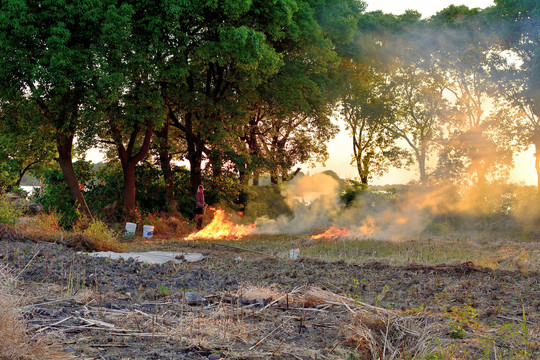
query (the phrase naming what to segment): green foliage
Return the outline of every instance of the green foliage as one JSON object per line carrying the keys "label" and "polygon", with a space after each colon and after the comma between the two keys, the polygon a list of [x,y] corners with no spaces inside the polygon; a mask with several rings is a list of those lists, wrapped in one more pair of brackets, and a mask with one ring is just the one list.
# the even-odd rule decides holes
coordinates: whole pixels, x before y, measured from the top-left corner
{"label": "green foliage", "polygon": [[6,195],[0,195],[0,223],[7,224],[12,226],[15,225],[18,219],[23,213],[23,208],[14,203],[10,201]]}
{"label": "green foliage", "polygon": [[265,216],[274,219],[282,215],[291,215],[292,211],[286,203],[285,198],[282,193],[282,186],[271,184],[270,185],[260,186],[251,186],[247,188],[248,200],[246,207],[245,214],[248,218],[255,220],[254,219]]}
{"label": "green foliage", "polygon": [[51,128],[44,126],[42,116],[37,105],[33,102],[27,99],[10,102],[5,102],[0,109],[0,142],[3,146],[0,149],[0,162],[1,166],[4,170],[8,169],[12,179],[12,185],[19,185],[24,175],[37,169],[50,166],[56,153],[55,141],[52,136],[52,132]]}
{"label": "green foliage", "polygon": [[354,201],[357,197],[359,195],[368,189],[368,185],[354,179],[350,179],[345,181],[346,183],[343,189],[339,195],[343,203],[347,206],[352,205]]}
{"label": "green foliage", "polygon": [[16,183],[18,177],[16,173],[10,163],[11,162],[0,162],[0,194],[10,191]]}
{"label": "green foliage", "polygon": [[[77,207],[73,199],[69,195],[69,190],[65,182],[63,173],[59,169],[55,169],[44,172],[44,181],[45,187],[43,193],[39,194],[36,201],[42,204],[46,212],[56,212],[59,217],[59,224],[65,229],[71,229],[72,227],[81,216],[81,211]],[[81,184],[89,184],[93,174],[91,163],[86,161],[78,161],[74,163],[75,172]]]}
{"label": "green foliage", "polygon": [[88,236],[92,244],[100,251],[121,251],[124,249],[118,241],[116,234],[103,222],[99,220],[93,220],[83,232],[83,234]]}

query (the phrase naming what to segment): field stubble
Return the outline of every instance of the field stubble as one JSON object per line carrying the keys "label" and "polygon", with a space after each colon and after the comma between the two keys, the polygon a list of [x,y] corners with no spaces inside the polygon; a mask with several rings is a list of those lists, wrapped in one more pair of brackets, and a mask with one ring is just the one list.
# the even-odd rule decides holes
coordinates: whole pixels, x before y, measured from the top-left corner
{"label": "field stubble", "polygon": [[[192,242],[157,238],[143,243],[131,238],[124,246],[133,251],[151,250],[198,251],[208,256],[204,261],[193,264],[145,265],[130,261],[91,258],[59,245],[40,242],[0,241],[0,257],[4,264],[20,274],[18,289],[26,299],[20,307],[32,334],[45,334],[65,349],[69,357],[114,359],[205,358],[256,359],[272,358],[289,359],[533,359],[540,355],[539,336],[540,285],[538,281],[538,239],[491,240],[484,234],[462,234],[453,238],[421,239],[399,242],[370,240],[312,241],[305,237],[256,237],[237,242]],[[289,260],[289,250],[300,248],[300,259]]]}

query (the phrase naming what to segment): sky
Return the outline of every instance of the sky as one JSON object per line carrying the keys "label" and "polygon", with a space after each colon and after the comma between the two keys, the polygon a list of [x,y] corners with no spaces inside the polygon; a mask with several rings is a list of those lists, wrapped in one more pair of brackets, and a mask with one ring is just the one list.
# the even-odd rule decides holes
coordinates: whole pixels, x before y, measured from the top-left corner
{"label": "sky", "polygon": [[[431,16],[450,5],[466,5],[471,8],[473,7],[484,8],[495,5],[493,0],[371,0],[364,0],[367,4],[367,11],[381,10],[386,13],[400,14],[404,13],[407,9],[417,10],[426,18]],[[358,173],[356,168],[350,164],[352,157],[352,142],[351,138],[345,131],[342,124],[340,124],[341,130],[339,134],[332,140],[328,144],[329,159],[324,165],[318,164],[314,168],[307,165],[303,165],[303,171],[311,174],[326,170],[330,170],[335,171],[341,178],[358,178]],[[537,177],[534,165],[534,149],[528,149],[530,150],[519,154],[514,159],[515,163],[515,167],[510,176],[510,181],[516,183],[522,183],[528,185],[537,185]],[[373,179],[372,184],[376,185],[397,184],[406,183],[411,180],[418,180],[418,173],[414,168],[410,170],[400,169],[393,169],[383,176],[378,178]]]}

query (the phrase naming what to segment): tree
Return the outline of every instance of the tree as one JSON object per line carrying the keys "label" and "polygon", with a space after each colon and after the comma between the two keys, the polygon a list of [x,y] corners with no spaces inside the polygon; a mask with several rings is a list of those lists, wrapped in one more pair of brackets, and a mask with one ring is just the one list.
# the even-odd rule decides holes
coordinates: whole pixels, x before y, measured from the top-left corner
{"label": "tree", "polygon": [[[236,112],[240,103],[239,98],[276,71],[280,63],[280,57],[269,43],[266,34],[261,28],[268,27],[278,32],[290,22],[290,14],[294,9],[294,1],[279,1],[279,6],[263,1],[227,1],[210,3],[206,2],[187,4],[185,10],[187,17],[180,19],[180,27],[186,35],[186,42],[182,54],[178,55],[177,60],[186,71],[186,81],[175,84],[167,84],[165,91],[166,103],[171,124],[180,130],[187,145],[186,157],[190,163],[191,179],[191,189],[194,194],[202,178],[201,166],[204,155],[208,156],[212,150],[212,143],[219,143],[230,134],[226,133],[225,121],[243,121],[242,118],[229,116]],[[228,128],[241,128],[241,122],[237,125],[229,124]],[[279,17],[272,16],[277,12],[281,13]],[[219,167],[218,162],[214,162],[214,167]]]}
{"label": "tree", "polygon": [[449,113],[447,102],[443,95],[445,84],[440,81],[440,77],[427,69],[423,69],[418,64],[410,64],[396,70],[391,76],[390,90],[394,95],[392,99],[395,121],[386,123],[386,128],[396,136],[406,141],[412,151],[417,163],[420,176],[420,182],[425,185],[428,181],[428,174],[426,170],[426,162],[437,144],[437,140],[442,137],[442,125]]}
{"label": "tree", "polygon": [[13,179],[10,184],[6,184],[8,190],[12,187],[16,187],[20,186],[23,176],[28,172],[45,163],[52,162],[57,154],[55,145],[54,130],[48,127],[34,101],[22,98],[20,101],[13,103],[4,102],[0,114],[0,154],[0,160],[13,175]]}
{"label": "tree", "polygon": [[503,22],[496,22],[499,26],[496,32],[502,39],[502,47],[499,51],[510,51],[510,55],[498,57],[496,80],[498,86],[499,94],[515,109],[507,110],[506,116],[502,118],[504,122],[499,122],[504,132],[516,135],[517,143],[523,148],[527,148],[532,145],[535,149],[535,167],[537,175],[537,186],[540,195],[540,35],[540,29],[538,25],[540,21],[540,4],[533,0],[495,0],[496,6],[492,14]]}
{"label": "tree", "polygon": [[418,22],[421,14],[411,11],[398,16],[377,11],[364,14],[360,17],[354,41],[340,46],[338,51],[342,58],[340,71],[342,75],[342,95],[341,112],[353,141],[353,160],[356,164],[362,184],[367,184],[372,177],[384,174],[392,166],[400,167],[407,156],[396,144],[397,138],[407,134],[398,124],[400,114],[392,104],[398,100],[398,91],[392,88],[392,75],[398,71],[403,51],[397,51],[404,46],[403,36],[409,32],[408,28]]}
{"label": "tree", "polygon": [[430,19],[432,35],[428,39],[429,44],[435,47],[432,58],[436,70],[445,83],[445,94],[451,98],[454,106],[453,117],[448,119],[449,131],[453,139],[448,140],[445,159],[451,159],[447,164],[462,162],[473,185],[484,185],[491,177],[506,176],[512,163],[512,154],[509,148],[495,142],[491,139],[488,119],[491,115],[489,109],[496,94],[490,75],[491,51],[494,39],[489,34],[490,18],[483,16],[479,9],[470,9],[465,6],[452,6],[438,13]]}
{"label": "tree", "polygon": [[244,163],[238,164],[244,179],[250,172],[256,185],[261,172],[270,172],[271,183],[277,183],[280,176],[284,182],[299,172],[299,168],[292,172],[293,167],[300,163],[310,161],[324,161],[327,157],[326,142],[336,134],[338,128],[330,121],[333,107],[338,98],[339,78],[337,68],[338,58],[334,49],[341,43],[350,42],[355,31],[358,18],[365,7],[363,2],[352,0],[328,0],[315,2],[296,1],[297,10],[292,14],[292,20],[281,35],[268,37],[273,46],[282,55],[283,66],[265,82],[261,83],[248,99],[248,119],[240,136],[243,143],[242,150]]}
{"label": "tree", "polygon": [[388,93],[383,74],[378,73],[374,68],[366,64],[357,63],[353,60],[343,62],[342,73],[346,75],[347,79],[344,83],[343,96],[341,106],[341,114],[352,137],[353,151],[353,161],[356,165],[360,177],[361,183],[367,185],[369,180],[376,176],[381,176],[392,166],[400,167],[402,153],[396,145],[396,136],[387,129],[392,120],[390,98],[384,95]]}
{"label": "tree", "polygon": [[83,111],[88,102],[96,78],[93,52],[103,11],[104,2],[75,0],[67,4],[63,2],[30,0],[4,0],[0,6],[0,75],[0,97],[5,101],[18,101],[24,98],[29,99],[37,105],[40,110],[44,125],[54,128],[58,156],[57,160],[61,168],[71,196],[78,203],[80,210],[85,211],[84,202],[73,167],[72,158],[74,139],[78,131],[86,126]]}
{"label": "tree", "polygon": [[133,214],[136,208],[135,187],[135,166],[146,157],[149,151],[154,128],[161,129],[166,117],[165,103],[162,95],[164,84],[170,81],[177,82],[183,80],[182,71],[174,62],[174,58],[183,48],[184,34],[176,29],[175,24],[178,19],[174,2],[154,1],[150,8],[145,3],[119,0],[111,2],[105,14],[100,41],[100,46],[96,53],[100,61],[99,67],[101,78],[98,96],[97,121],[100,125],[86,135],[91,138],[96,132],[104,145],[114,147],[123,169],[124,189],[124,209],[127,214]]}

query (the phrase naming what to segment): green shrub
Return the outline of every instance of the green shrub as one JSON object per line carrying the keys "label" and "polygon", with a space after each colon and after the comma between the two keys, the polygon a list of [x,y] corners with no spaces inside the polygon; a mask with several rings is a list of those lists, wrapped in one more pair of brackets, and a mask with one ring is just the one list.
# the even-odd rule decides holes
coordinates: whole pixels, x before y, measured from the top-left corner
{"label": "green shrub", "polygon": [[352,205],[358,195],[359,195],[367,190],[368,186],[356,180],[350,179],[347,180],[343,189],[339,195],[344,204],[348,206]]}
{"label": "green shrub", "polygon": [[287,204],[282,193],[282,185],[278,185],[270,184],[271,185],[259,186],[251,186],[247,188],[248,196],[248,202],[246,208],[245,215],[252,219],[255,219],[264,216],[274,219],[281,215],[292,215],[292,211]]}
{"label": "green shrub", "polygon": [[6,195],[0,195],[0,223],[7,224],[12,226],[16,223],[18,219],[23,213],[23,209],[22,207],[11,202]]}
{"label": "green shrub", "polygon": [[[64,178],[63,173],[58,169],[48,170],[44,175],[44,184],[46,185],[44,191],[38,196],[37,201],[42,204],[46,212],[56,212],[59,217],[59,223],[63,228],[68,230],[72,228],[75,223],[81,216],[80,212],[75,202],[69,194],[69,190]],[[82,161],[76,161],[73,165],[80,184],[85,186],[89,183],[93,176],[92,165],[90,162]],[[82,195],[86,196],[86,193]]]}
{"label": "green shrub", "polygon": [[101,251],[122,251],[123,249],[122,245],[118,241],[116,235],[106,224],[99,220],[93,220],[83,232],[84,235],[88,236],[90,241],[95,247]]}

